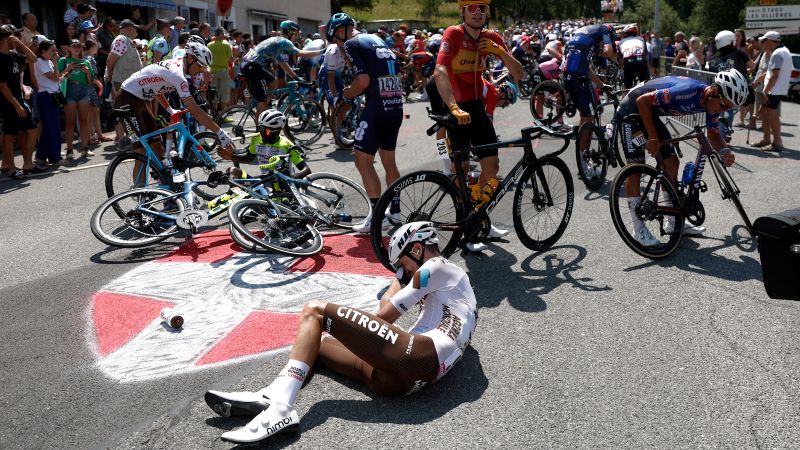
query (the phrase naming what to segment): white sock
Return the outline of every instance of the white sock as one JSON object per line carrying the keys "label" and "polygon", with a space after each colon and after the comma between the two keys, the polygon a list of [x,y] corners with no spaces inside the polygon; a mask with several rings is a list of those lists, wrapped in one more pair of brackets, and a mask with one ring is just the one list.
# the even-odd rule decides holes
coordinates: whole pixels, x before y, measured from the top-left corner
{"label": "white sock", "polygon": [[284,404],[292,407],[309,371],[310,366],[302,361],[290,359],[286,365],[273,382],[266,388],[260,392],[272,401]]}
{"label": "white sock", "polygon": [[641,220],[636,214],[635,209],[640,203],[640,197],[627,197],[627,203],[629,208],[629,212],[634,226],[634,231],[637,232],[640,228],[644,227],[644,223]]}

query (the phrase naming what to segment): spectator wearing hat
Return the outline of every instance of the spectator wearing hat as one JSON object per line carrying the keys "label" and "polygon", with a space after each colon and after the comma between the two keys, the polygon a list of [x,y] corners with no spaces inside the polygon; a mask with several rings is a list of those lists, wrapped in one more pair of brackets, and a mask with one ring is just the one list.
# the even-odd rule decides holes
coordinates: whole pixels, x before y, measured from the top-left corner
{"label": "spectator wearing hat", "polygon": [[58,164],[62,159],[61,154],[60,99],[56,99],[60,95],[59,84],[61,75],[57,68],[58,54],[54,41],[44,40],[39,42],[36,50],[37,60],[34,67],[34,71],[38,89],[36,100],[38,106],[41,129],[40,138],[36,150],[35,164],[41,166],[48,164]]}
{"label": "spectator wearing hat", "polygon": [[[45,169],[34,165],[33,158],[33,150],[36,143],[33,134],[36,128],[31,109],[23,97],[21,77],[26,65],[36,62],[36,55],[14,34],[22,32],[11,25],[3,25],[0,29],[0,118],[2,118],[2,166],[0,170],[8,174],[12,179],[23,179],[27,173],[38,173]],[[17,139],[24,158],[22,170],[16,168],[14,160],[14,143]],[[12,48],[17,53],[11,53]]]}
{"label": "spectator wearing hat", "polygon": [[[121,84],[134,73],[141,69],[143,66],[136,43],[134,41],[138,32],[133,20],[127,19],[120,22],[120,34],[113,40],[107,63],[106,72],[104,76],[106,81],[111,82],[112,88],[114,95],[121,89]],[[117,124],[116,129],[116,141],[118,147],[125,147],[129,143],[122,130],[121,124]]]}
{"label": "spectator wearing hat", "polygon": [[76,118],[79,125],[79,132],[80,144],[83,157],[94,156],[93,152],[88,149],[90,108],[89,103],[89,90],[92,84],[94,77],[90,63],[83,58],[83,46],[79,40],[73,39],[70,44],[68,56],[60,58],[58,62],[58,68],[62,75],[62,88],[66,101],[64,109],[65,115],[65,131],[66,159],[74,159],[73,147]]}
{"label": "spectator wearing hat", "polygon": [[230,93],[232,86],[230,74],[229,72],[232,67],[233,61],[233,53],[232,48],[226,38],[226,32],[224,28],[218,27],[215,31],[213,41],[207,45],[212,55],[212,62],[210,68],[212,75],[212,84],[216,88],[218,104],[217,109],[221,111],[227,108],[230,98]]}
{"label": "spectator wearing hat", "polygon": [[169,58],[170,49],[169,42],[171,36],[170,33],[170,24],[168,21],[161,19],[156,19],[157,26],[157,30],[154,37],[148,42],[148,48],[147,59],[149,63],[156,63]]}
{"label": "spectator wearing hat", "polygon": [[788,94],[793,66],[791,54],[787,48],[781,44],[781,35],[776,31],[769,31],[760,38],[761,45],[770,55],[766,72],[754,81],[754,85],[764,85],[763,90],[764,98],[761,108],[761,113],[763,128],[763,137],[761,141],[752,145],[768,151],[780,152],[783,150],[779,109],[782,98]]}
{"label": "spectator wearing hat", "polygon": [[170,41],[169,39],[170,48],[173,49],[177,47],[179,38],[181,33],[184,32],[185,22],[185,18],[180,16],[176,16],[173,20],[173,24],[170,28]]}

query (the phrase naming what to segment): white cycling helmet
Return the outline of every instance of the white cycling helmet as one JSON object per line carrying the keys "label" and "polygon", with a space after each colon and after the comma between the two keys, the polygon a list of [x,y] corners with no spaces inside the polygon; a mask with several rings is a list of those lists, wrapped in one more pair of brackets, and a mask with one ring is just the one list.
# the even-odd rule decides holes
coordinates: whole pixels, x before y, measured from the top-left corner
{"label": "white cycling helmet", "polygon": [[554,33],[549,33],[546,37],[546,42],[548,42],[553,41],[558,39],[558,36]]}
{"label": "white cycling helmet", "polygon": [[202,45],[206,45],[205,39],[201,36],[197,35],[190,35],[187,40],[187,43],[193,42]]}
{"label": "white cycling helmet", "polygon": [[186,54],[189,55],[194,56],[199,64],[204,67],[210,66],[212,61],[212,55],[210,50],[204,45],[194,42],[188,42],[186,45]]}
{"label": "white cycling helmet", "polygon": [[259,117],[258,123],[259,127],[263,127],[273,131],[279,130],[285,127],[287,121],[285,115],[281,111],[274,109],[269,109],[262,112]]}
{"label": "white cycling helmet", "polygon": [[748,83],[744,76],[736,69],[728,69],[730,70],[720,72],[715,76],[714,83],[719,87],[720,95],[730,101],[736,106],[742,105],[748,96]]}
{"label": "white cycling helmet", "polygon": [[390,239],[388,251],[390,262],[395,266],[407,247],[414,242],[420,242],[424,245],[438,243],[437,232],[432,222],[427,222],[422,221],[418,222],[412,222],[404,225],[397,229]]}
{"label": "white cycling helmet", "polygon": [[715,37],[715,41],[717,49],[723,48],[729,45],[733,45],[735,42],[735,37],[734,33],[728,30],[723,30],[718,33]]}

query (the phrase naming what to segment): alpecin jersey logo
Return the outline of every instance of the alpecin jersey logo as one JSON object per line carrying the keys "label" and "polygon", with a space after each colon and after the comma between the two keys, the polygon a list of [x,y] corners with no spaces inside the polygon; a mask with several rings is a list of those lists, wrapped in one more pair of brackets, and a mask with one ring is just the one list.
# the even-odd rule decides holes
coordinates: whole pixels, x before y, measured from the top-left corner
{"label": "alpecin jersey logo", "polygon": [[[141,265],[107,284],[92,297],[87,313],[88,343],[96,352],[98,369],[109,377],[122,382],[135,382],[185,373],[288,350],[296,332],[297,320],[304,304],[315,299],[374,312],[378,304],[377,295],[393,277],[374,257],[368,238],[345,235],[326,235],[324,251],[315,257],[299,259],[273,254],[242,254],[225,230],[201,234],[165,257]],[[182,329],[174,331],[161,323],[159,312],[168,306],[182,314],[186,321]],[[385,333],[391,341],[394,333]]]}

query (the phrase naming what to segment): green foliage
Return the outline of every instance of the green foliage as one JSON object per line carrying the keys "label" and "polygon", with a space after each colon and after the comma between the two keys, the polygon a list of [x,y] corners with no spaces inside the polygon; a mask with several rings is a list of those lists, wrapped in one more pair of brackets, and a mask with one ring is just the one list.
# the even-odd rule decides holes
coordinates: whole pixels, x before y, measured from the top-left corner
{"label": "green foliage", "polygon": [[689,31],[695,33],[703,38],[713,38],[717,32],[726,29],[731,30],[742,27],[743,22],[740,18],[740,12],[744,11],[746,0],[727,0],[723,8],[718,1],[708,0],[698,0],[688,20]]}
{"label": "green foliage", "polygon": [[439,17],[439,9],[442,4],[445,0],[416,0],[420,7],[419,12],[420,17],[430,18]]}
{"label": "green foliage", "polygon": [[374,6],[376,0],[331,0],[331,8],[332,14],[334,13],[343,12],[343,9],[364,11],[371,10]]}
{"label": "green foliage", "polygon": [[[626,7],[622,18],[622,22],[637,22],[642,31],[654,31],[655,4],[655,0],[642,0],[633,8]],[[660,1],[660,20],[658,32],[660,36],[673,36],[676,31],[686,31],[686,24],[671,5],[664,1]]]}

